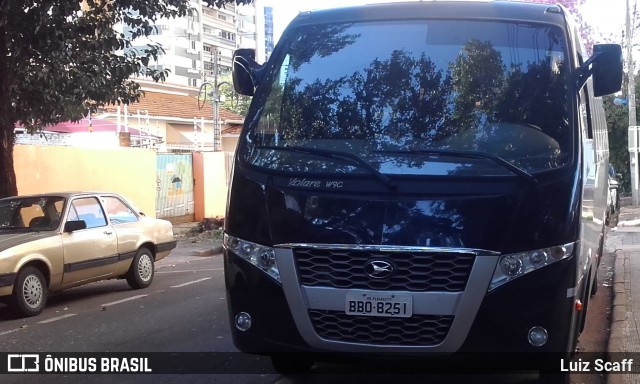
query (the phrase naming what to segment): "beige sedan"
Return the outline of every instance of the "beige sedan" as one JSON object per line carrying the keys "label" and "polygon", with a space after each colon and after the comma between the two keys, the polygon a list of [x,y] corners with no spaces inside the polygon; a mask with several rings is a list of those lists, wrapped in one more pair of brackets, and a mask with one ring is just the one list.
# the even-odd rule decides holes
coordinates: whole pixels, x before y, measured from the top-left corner
{"label": "beige sedan", "polygon": [[14,309],[22,316],[33,316],[39,314],[46,305],[48,293],[100,280],[119,278],[125,279],[133,289],[145,288],[151,284],[154,276],[154,263],[167,256],[176,245],[172,224],[168,221],[147,217],[123,197],[113,193],[60,193],[22,196],[0,199],[0,298],[7,298]]}

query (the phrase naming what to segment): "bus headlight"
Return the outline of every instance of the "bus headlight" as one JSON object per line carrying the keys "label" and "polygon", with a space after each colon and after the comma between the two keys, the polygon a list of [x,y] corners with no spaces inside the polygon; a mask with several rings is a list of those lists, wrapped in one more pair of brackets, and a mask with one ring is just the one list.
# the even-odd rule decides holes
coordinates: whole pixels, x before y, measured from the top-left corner
{"label": "bus headlight", "polygon": [[231,251],[243,259],[249,262],[279,282],[280,282],[280,276],[276,261],[275,252],[273,248],[246,241],[224,233],[223,240],[223,246],[229,251]]}
{"label": "bus headlight", "polygon": [[533,271],[553,263],[569,257],[574,253],[575,243],[571,243],[559,246],[512,254],[502,255],[500,257],[495,270],[488,290],[490,291],[514,279]]}

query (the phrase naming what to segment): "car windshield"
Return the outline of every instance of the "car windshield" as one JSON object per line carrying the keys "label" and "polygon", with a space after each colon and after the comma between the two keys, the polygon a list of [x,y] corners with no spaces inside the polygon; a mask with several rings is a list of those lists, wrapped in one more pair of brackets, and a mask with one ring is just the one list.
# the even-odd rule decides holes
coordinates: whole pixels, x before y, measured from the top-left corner
{"label": "car windshield", "polygon": [[60,218],[64,205],[65,198],[58,196],[38,196],[36,197],[18,197],[14,198],[0,199],[0,230],[47,231],[51,231],[57,229],[60,223]]}
{"label": "car windshield", "polygon": [[476,152],[489,154],[531,174],[561,167],[572,161],[573,135],[571,130],[567,93],[569,77],[565,36],[560,28],[548,25],[486,21],[422,20],[372,22],[302,26],[292,31],[283,41],[274,66],[266,68],[264,76],[269,86],[258,90],[256,97],[265,99],[264,107],[256,111],[246,137],[246,150],[241,152],[243,160],[257,166],[276,171],[328,173],[372,173],[360,163],[301,150],[290,151],[286,148],[311,148],[355,154],[383,174],[444,175],[482,176],[491,175],[514,175],[511,171],[485,156],[455,156],[456,153]]}

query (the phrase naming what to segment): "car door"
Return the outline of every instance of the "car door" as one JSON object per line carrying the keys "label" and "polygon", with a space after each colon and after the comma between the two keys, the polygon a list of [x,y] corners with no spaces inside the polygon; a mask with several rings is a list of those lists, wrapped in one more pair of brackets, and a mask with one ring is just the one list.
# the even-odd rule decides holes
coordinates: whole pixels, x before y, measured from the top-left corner
{"label": "car door", "polygon": [[77,285],[82,283],[107,277],[113,274],[118,257],[117,246],[117,238],[112,226],[108,224],[106,217],[97,197],[93,196],[73,198],[70,202],[65,221],[85,220],[86,228],[70,232],[64,232],[62,237],[64,252],[64,259],[63,286]]}
{"label": "car door", "polygon": [[135,212],[124,200],[117,196],[113,195],[101,195],[100,198],[110,224],[115,231],[118,241],[117,249],[120,259],[116,267],[116,274],[119,275],[126,273],[130,266],[136,254],[142,233],[142,229],[139,222],[140,218]]}

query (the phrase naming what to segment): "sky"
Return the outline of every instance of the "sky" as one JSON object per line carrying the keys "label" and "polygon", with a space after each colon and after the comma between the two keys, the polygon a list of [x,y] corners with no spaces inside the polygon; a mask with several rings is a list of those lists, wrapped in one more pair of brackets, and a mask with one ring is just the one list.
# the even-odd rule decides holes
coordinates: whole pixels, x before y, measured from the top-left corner
{"label": "sky", "polygon": [[[581,11],[586,21],[600,32],[601,36],[594,39],[597,42],[620,42],[620,33],[624,27],[625,19],[626,4],[625,0],[586,0]],[[291,0],[264,0],[263,3],[274,8],[274,38],[277,40],[286,26],[296,15],[300,11],[314,9],[320,9],[357,4],[381,2],[391,2],[399,0],[308,0],[293,3]],[[632,5],[636,0],[629,0]],[[614,36],[613,40],[610,36]]]}

